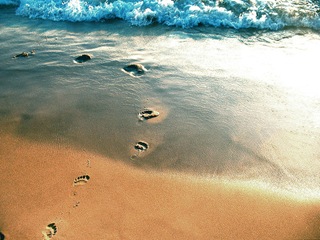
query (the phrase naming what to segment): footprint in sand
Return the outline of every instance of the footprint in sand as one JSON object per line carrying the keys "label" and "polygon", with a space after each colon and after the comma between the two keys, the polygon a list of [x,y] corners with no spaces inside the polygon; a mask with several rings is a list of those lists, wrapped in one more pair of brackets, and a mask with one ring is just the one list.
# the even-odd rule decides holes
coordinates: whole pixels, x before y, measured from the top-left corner
{"label": "footprint in sand", "polygon": [[143,65],[138,63],[133,63],[135,64],[130,64],[124,67],[122,70],[123,71],[128,74],[134,77],[138,77],[144,74],[147,70]]}
{"label": "footprint in sand", "polygon": [[50,223],[50,225],[49,223],[44,231],[42,231],[42,235],[43,234],[45,240],[48,240],[52,238],[57,232],[57,228],[55,224],[56,223]]}
{"label": "footprint in sand", "polygon": [[149,146],[150,145],[146,142],[144,141],[140,141],[136,143],[134,147],[134,149],[138,151],[139,152],[137,152],[130,157],[131,160],[134,160],[140,156],[140,154],[148,150]]}
{"label": "footprint in sand", "polygon": [[77,177],[74,181],[74,186],[81,185],[85,185],[83,184],[87,183],[90,178],[90,176],[88,175],[84,175]]}
{"label": "footprint in sand", "polygon": [[74,60],[75,63],[82,63],[88,61],[92,59],[92,56],[88,54],[83,54],[83,55],[76,57]]}
{"label": "footprint in sand", "polygon": [[141,112],[140,112],[138,116],[140,120],[143,120],[141,121],[151,119],[159,116],[161,114],[158,112],[150,109],[146,109],[144,110]]}
{"label": "footprint in sand", "polygon": [[15,58],[28,57],[35,54],[35,50],[30,51],[32,52],[23,52],[19,54],[17,54],[11,58]]}
{"label": "footprint in sand", "polygon": [[139,143],[138,141],[134,147],[135,149],[142,152],[145,151],[149,148],[149,144],[148,143],[143,141],[139,141]]}

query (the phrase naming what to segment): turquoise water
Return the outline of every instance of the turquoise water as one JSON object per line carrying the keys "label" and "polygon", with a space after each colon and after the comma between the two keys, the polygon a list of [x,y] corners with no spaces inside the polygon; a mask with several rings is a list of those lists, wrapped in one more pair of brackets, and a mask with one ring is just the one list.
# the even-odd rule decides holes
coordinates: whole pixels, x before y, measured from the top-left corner
{"label": "turquoise water", "polygon": [[[53,21],[46,19],[29,18],[21,14],[22,3],[19,7],[8,5],[0,7],[0,23],[1,29],[0,42],[2,53],[0,61],[0,123],[4,132],[8,125],[15,127],[6,130],[29,139],[69,145],[99,153],[142,168],[190,172],[204,176],[239,179],[257,182],[294,191],[317,195],[319,191],[320,99],[317,67],[320,35],[314,27],[304,28],[289,27],[274,32],[268,29],[240,29],[206,26],[200,26],[186,29],[156,23],[145,26],[132,26],[127,19],[110,19],[103,22],[87,22]],[[122,67],[134,62],[142,63],[147,70],[141,77],[133,77],[123,72]],[[153,108],[161,113],[157,121],[140,121],[137,114],[145,108]],[[144,153],[139,153],[133,149],[136,141],[147,141],[151,147]],[[84,53],[92,55],[92,60],[81,64],[74,63],[73,59]],[[15,54],[35,50],[35,54],[25,58],[12,58]]]}

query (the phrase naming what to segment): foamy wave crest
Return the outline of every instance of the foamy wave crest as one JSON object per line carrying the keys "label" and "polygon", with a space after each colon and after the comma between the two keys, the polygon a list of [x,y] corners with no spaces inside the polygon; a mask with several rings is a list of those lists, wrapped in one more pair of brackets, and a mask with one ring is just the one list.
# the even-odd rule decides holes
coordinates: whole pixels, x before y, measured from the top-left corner
{"label": "foamy wave crest", "polygon": [[[320,29],[320,10],[318,0],[173,0],[128,0],[124,1],[120,0],[109,1],[95,0],[22,0],[16,13],[27,17],[48,19],[56,21],[103,21],[108,19],[117,18],[124,19],[132,24],[141,26],[150,24],[155,22],[163,24],[188,28],[196,26],[200,24],[218,27],[247,28],[269,29],[276,30],[287,26],[298,27],[307,27]],[[1,1],[11,1],[9,0],[0,0]]]}

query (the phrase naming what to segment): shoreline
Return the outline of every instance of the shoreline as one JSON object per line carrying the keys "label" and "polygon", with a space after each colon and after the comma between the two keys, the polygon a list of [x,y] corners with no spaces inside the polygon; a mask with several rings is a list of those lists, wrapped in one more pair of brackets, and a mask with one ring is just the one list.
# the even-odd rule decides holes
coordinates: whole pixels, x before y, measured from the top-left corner
{"label": "shoreline", "polygon": [[[320,236],[319,221],[320,201],[299,201],[289,196],[277,194],[256,188],[234,184],[228,184],[213,180],[209,181],[191,176],[178,175],[138,169],[118,161],[82,150],[78,150],[67,146],[37,143],[5,133],[1,133],[0,156],[2,163],[0,178],[4,192],[0,197],[0,211],[2,216],[0,222],[0,231],[9,239],[84,239],[258,239],[298,239],[315,238]],[[55,223],[56,233],[50,235],[49,225]]]}
{"label": "shoreline", "polygon": [[[0,231],[8,239],[57,239],[61,240],[104,239],[209,239],[320,239],[320,199],[303,197],[266,186],[258,186],[234,180],[204,178],[200,170],[212,167],[213,171],[235,170],[243,173],[247,166],[258,164],[257,170],[273,173],[274,168],[264,169],[271,165],[265,155],[281,160],[280,167],[295,166],[303,173],[305,169],[317,175],[318,160],[317,119],[318,100],[308,101],[280,90],[285,82],[273,83],[280,76],[287,76],[286,68],[277,71],[283,60],[289,59],[300,65],[310,58],[300,58],[300,50],[313,53],[312,49],[293,40],[297,31],[289,31],[288,35],[264,33],[255,38],[251,31],[242,31],[245,36],[234,31],[202,28],[191,32],[159,26],[143,28],[129,26],[124,21],[115,21],[111,24],[56,22],[29,19],[11,14],[11,9],[1,16],[5,28],[2,67],[4,73],[1,91],[0,126],[0,181],[2,185],[0,199]],[[120,70],[129,62],[142,62],[151,71],[142,78],[130,78]],[[138,112],[150,107],[162,114],[158,117],[141,123],[138,118]],[[12,60],[12,55],[36,46],[37,53],[34,57],[22,60]],[[73,64],[74,57],[83,52],[93,54],[94,59],[86,65]],[[137,141],[147,142],[151,148],[139,155],[134,147]],[[293,55],[285,56],[275,44],[282,36],[286,39],[285,50]],[[302,174],[296,181],[310,182],[317,186],[318,179]],[[300,103],[296,106],[285,101],[289,97]],[[296,75],[302,77],[308,68],[301,68]],[[277,176],[269,182],[283,181],[283,176]],[[251,57],[243,66],[243,53]],[[260,39],[272,40],[262,47]],[[260,172],[253,168],[253,176],[260,176]],[[257,65],[247,68],[250,63],[269,63]],[[245,45],[249,35],[252,45]],[[211,56],[215,56],[214,62],[208,61]],[[313,47],[319,37],[314,38]],[[299,156],[307,156],[299,161]],[[269,79],[270,73],[275,75]]]}

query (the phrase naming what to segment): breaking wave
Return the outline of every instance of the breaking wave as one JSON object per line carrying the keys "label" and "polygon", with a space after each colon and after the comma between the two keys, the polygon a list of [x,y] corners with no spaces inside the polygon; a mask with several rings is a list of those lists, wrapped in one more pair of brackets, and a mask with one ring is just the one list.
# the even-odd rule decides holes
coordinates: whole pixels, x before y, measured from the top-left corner
{"label": "breaking wave", "polygon": [[318,0],[112,0],[108,1],[94,0],[0,0],[0,5],[13,4],[17,6],[16,14],[20,15],[35,18],[49,19],[55,21],[70,21],[74,22],[83,21],[105,21],[116,18],[123,19],[134,25],[143,26],[156,23],[187,28],[191,28],[200,25],[204,25],[218,27],[228,27],[237,29],[248,28],[277,30],[286,27],[305,27],[315,29],[320,29],[320,8]]}

